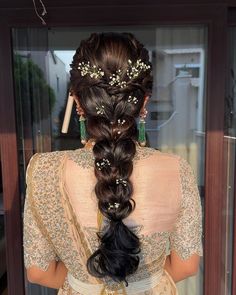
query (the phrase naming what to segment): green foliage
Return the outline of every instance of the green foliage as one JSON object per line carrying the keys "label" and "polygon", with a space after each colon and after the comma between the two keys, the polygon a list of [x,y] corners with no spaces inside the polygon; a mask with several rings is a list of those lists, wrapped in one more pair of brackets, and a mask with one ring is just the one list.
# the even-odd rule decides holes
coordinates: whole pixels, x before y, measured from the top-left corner
{"label": "green foliage", "polygon": [[40,120],[45,119],[50,117],[52,111],[56,101],[56,97],[53,89],[48,85],[43,72],[38,65],[34,63],[30,58],[24,61],[20,55],[14,53],[14,69],[15,91],[16,103],[22,107],[23,112],[27,110],[31,112],[32,120],[34,122],[40,122]]}

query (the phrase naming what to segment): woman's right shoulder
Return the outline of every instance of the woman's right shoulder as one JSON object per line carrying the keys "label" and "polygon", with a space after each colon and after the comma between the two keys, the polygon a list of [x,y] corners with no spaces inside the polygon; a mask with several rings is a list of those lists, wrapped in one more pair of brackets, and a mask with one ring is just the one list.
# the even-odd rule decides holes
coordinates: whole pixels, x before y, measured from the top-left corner
{"label": "woman's right shoulder", "polygon": [[56,169],[56,167],[60,166],[60,164],[65,155],[69,153],[73,153],[73,150],[67,150],[63,151],[59,151],[43,152],[37,152],[32,155],[29,160],[27,165],[26,172],[27,175],[29,171],[41,171],[43,170],[48,173],[51,171]]}
{"label": "woman's right shoulder", "polygon": [[67,151],[53,151],[51,152],[37,152],[32,155],[29,160],[28,165],[28,166],[33,164],[37,161],[53,161],[61,158]]}

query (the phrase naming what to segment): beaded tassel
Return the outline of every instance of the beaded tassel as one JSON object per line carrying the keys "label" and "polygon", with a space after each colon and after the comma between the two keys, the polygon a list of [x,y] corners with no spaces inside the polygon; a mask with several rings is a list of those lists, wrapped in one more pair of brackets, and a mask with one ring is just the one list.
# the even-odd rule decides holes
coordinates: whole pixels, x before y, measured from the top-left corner
{"label": "beaded tassel", "polygon": [[87,140],[86,132],[85,123],[85,119],[83,115],[81,115],[79,120],[80,122],[80,134],[81,142],[82,144],[86,144]]}
{"label": "beaded tassel", "polygon": [[137,129],[139,129],[138,140],[141,146],[145,146],[146,145],[146,141],[145,126],[145,120],[144,118],[140,118],[139,124],[139,128]]}

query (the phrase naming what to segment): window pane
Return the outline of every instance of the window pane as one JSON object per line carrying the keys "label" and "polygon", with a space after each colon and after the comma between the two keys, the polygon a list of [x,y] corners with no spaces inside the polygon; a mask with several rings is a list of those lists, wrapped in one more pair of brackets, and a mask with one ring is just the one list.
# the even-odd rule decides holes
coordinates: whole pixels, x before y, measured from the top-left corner
{"label": "window pane", "polygon": [[[203,27],[161,27],[156,29],[156,47],[154,61],[156,76],[152,102],[149,106],[150,110],[157,112],[156,120],[150,120],[146,125],[150,127],[148,132],[151,145],[156,146],[162,151],[181,155],[190,163],[197,177],[199,189],[201,196],[204,211],[204,170],[205,138],[205,112],[206,98],[205,94],[207,43],[207,30]],[[196,277],[191,277],[177,284],[180,295],[195,294],[203,294],[203,260],[201,257],[200,270]]]}

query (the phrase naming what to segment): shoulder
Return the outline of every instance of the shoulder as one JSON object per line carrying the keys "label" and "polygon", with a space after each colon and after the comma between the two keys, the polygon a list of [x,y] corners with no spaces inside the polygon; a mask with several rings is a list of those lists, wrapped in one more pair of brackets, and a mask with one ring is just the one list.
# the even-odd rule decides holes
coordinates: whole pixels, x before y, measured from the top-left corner
{"label": "shoulder", "polygon": [[192,176],[196,176],[195,170],[196,172],[197,168],[190,164],[190,162],[184,158],[184,157],[174,153],[161,151],[157,149],[148,147],[145,147],[143,151],[144,154],[148,155],[148,154],[153,156],[149,158],[150,165],[151,163],[156,165],[155,166],[161,167],[163,170],[173,170],[177,171],[180,176],[188,175]]}
{"label": "shoulder", "polygon": [[94,155],[92,149],[80,148],[72,151],[68,151],[68,159],[80,166],[80,167],[85,168],[89,168],[94,167]]}
{"label": "shoulder", "polygon": [[42,175],[46,176],[54,174],[55,172],[60,166],[65,155],[70,154],[74,152],[73,150],[67,150],[63,151],[59,151],[47,152],[36,153],[32,156],[31,157],[28,163],[26,170],[26,182],[28,182],[30,177],[30,179],[35,178],[40,175],[41,177]]}
{"label": "shoulder", "polygon": [[153,157],[150,157],[150,161],[152,161],[156,162],[156,164],[160,166],[161,164],[166,165],[179,165],[182,160],[184,160],[182,157],[176,154],[169,152],[165,152],[158,150],[160,149],[149,147],[145,147],[144,149],[143,147],[140,154],[143,155],[150,155]]}
{"label": "shoulder", "polygon": [[41,161],[47,161],[51,162],[49,161],[59,160],[63,158],[65,154],[70,153],[68,152],[72,152],[74,151],[66,150],[64,151],[59,151],[45,152],[37,153],[38,155],[38,160]]}
{"label": "shoulder", "polygon": [[177,163],[179,167],[179,169],[186,168],[191,168],[191,166],[189,162],[184,157],[177,154],[175,154],[171,152],[165,152],[158,150],[157,149],[157,153],[158,157],[163,159],[167,161],[172,161],[173,163]]}
{"label": "shoulder", "polygon": [[76,151],[72,150],[62,150],[64,151],[60,151],[44,152],[36,153],[30,158],[28,166],[36,162],[42,162],[49,163],[53,162],[57,160],[60,161],[65,155],[72,154]]}

